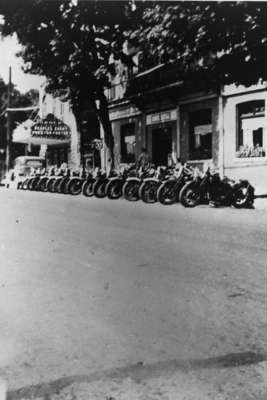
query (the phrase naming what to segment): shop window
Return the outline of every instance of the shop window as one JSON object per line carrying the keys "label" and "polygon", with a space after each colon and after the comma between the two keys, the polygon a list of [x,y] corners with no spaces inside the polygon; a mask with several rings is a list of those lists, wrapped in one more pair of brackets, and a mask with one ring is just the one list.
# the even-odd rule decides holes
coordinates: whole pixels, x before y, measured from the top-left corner
{"label": "shop window", "polygon": [[129,124],[121,126],[121,162],[124,163],[134,163],[135,161],[135,125],[133,124]]}
{"label": "shop window", "polygon": [[237,105],[237,140],[236,153],[237,157],[241,158],[258,157],[265,157],[266,153],[266,137],[265,129],[266,125],[265,116],[265,100],[256,100],[252,101],[243,103]]}
{"label": "shop window", "polygon": [[192,160],[197,160],[208,159],[212,158],[212,113],[211,109],[203,109],[196,111],[189,114],[189,158]]}

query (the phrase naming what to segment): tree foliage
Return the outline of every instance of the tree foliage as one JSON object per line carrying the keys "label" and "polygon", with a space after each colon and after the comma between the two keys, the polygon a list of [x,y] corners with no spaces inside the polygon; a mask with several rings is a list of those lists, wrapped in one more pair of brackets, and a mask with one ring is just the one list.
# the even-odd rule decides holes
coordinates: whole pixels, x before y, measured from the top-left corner
{"label": "tree foliage", "polygon": [[4,17],[2,35],[16,34],[23,47],[21,54],[25,63],[25,70],[34,74],[44,75],[47,79],[49,90],[70,100],[79,131],[84,127],[90,132],[89,110],[97,113],[105,132],[105,141],[110,151],[111,160],[114,159],[113,151],[114,141],[108,111],[108,104],[105,94],[105,89],[109,84],[110,75],[115,74],[114,65],[111,60],[120,60],[127,64],[131,63],[131,59],[124,50],[125,41],[141,53],[140,62],[141,68],[146,69],[162,63],[177,66],[180,78],[185,80],[202,79],[211,85],[234,83],[248,85],[256,83],[261,79],[267,80],[267,5],[263,2],[199,2],[157,1],[137,1],[132,9],[130,1],[110,1],[24,0],[0,0],[0,12]]}
{"label": "tree foliage", "polygon": [[[25,93],[20,93],[18,89],[12,83],[11,87],[10,104],[11,108],[21,108],[28,107],[37,106],[39,101],[39,92],[33,89]],[[4,150],[6,146],[6,109],[8,105],[8,87],[6,83],[0,78],[0,149]],[[12,129],[16,128],[16,125],[24,121],[31,113],[31,111],[16,111],[11,113],[11,119]],[[13,144],[11,153],[13,158],[18,155],[20,155],[23,150],[24,145]]]}
{"label": "tree foliage", "polygon": [[181,73],[181,77],[190,79],[201,75],[210,83],[218,82],[222,84],[234,83],[248,85],[256,83],[261,79],[267,80],[267,5],[263,2],[170,2],[160,2],[148,3],[143,12],[143,17],[138,28],[130,33],[130,39],[134,43],[138,42],[143,52],[142,63],[144,69],[160,63],[172,63],[176,62]]}
{"label": "tree foliage", "polygon": [[0,7],[0,14],[4,15],[3,35],[9,35],[16,32],[19,42],[24,46],[20,54],[25,62],[25,71],[35,74],[45,75],[48,83],[47,87],[51,92],[62,95],[70,100],[80,133],[85,126],[90,133],[90,122],[88,118],[88,112],[93,110],[97,113],[104,128],[106,143],[110,151],[111,160],[113,157],[113,136],[108,114],[108,105],[104,90],[109,83],[109,76],[114,70],[110,57],[123,59],[127,63],[129,59],[123,50],[124,37],[123,33],[127,25],[127,12],[128,2],[104,1],[81,1],[77,3],[73,1],[57,0],[53,1],[47,0],[1,0]]}

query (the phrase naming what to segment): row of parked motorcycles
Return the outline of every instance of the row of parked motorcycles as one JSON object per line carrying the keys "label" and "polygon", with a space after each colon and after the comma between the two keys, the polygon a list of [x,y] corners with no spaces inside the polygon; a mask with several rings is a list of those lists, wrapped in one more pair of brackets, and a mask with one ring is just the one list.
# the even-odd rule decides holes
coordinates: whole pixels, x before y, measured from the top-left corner
{"label": "row of parked motorcycles", "polygon": [[210,204],[214,206],[232,206],[236,208],[252,208],[254,200],[254,189],[247,180],[234,181],[226,177],[221,178],[219,174],[208,169],[202,174],[198,169],[186,164],[181,164],[173,168],[162,166],[156,168],[152,167],[145,170],[141,168],[137,169],[135,164],[121,168],[117,171],[111,170],[109,174],[99,168],[89,172],[81,171],[75,173],[68,168],[58,168],[53,167],[49,170],[35,171],[18,185],[17,189],[76,195],[82,194],[87,197],[108,198],[113,200],[122,197],[129,201],[136,201],[140,199],[147,203],[159,202],[164,205],[170,205],[179,201],[184,207],[194,207],[200,204]]}

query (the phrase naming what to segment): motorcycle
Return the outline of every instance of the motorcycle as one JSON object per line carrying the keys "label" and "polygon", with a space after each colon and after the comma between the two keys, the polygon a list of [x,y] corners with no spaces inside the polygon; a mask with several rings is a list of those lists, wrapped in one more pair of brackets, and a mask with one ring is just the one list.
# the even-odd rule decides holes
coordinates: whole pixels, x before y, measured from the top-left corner
{"label": "motorcycle", "polygon": [[179,201],[179,194],[181,190],[188,180],[191,180],[193,176],[193,168],[184,163],[179,169],[174,171],[173,175],[171,176],[160,185],[157,192],[157,198],[160,203],[164,205],[171,205]]}
{"label": "motorcycle", "polygon": [[106,194],[109,199],[117,199],[121,197],[122,196],[123,184],[124,186],[126,180],[129,176],[134,175],[134,173],[135,165],[132,165],[127,168],[121,168],[118,174],[119,175],[109,178],[109,181],[106,186]]}
{"label": "motorcycle", "polygon": [[21,182],[20,186],[19,184],[19,188],[23,190],[29,190],[29,186],[28,188],[29,183],[36,175],[36,170],[33,168],[31,168],[31,170],[30,175],[25,178],[23,182]]}
{"label": "motorcycle", "polygon": [[98,166],[95,170],[88,173],[86,178],[83,183],[82,188],[82,192],[84,196],[88,197],[92,197],[94,194],[93,187],[97,177],[100,172],[100,168],[99,170]]}
{"label": "motorcycle", "polygon": [[50,167],[49,171],[44,174],[40,179],[37,186],[37,190],[39,191],[46,192],[47,190],[47,183],[50,177],[54,175],[55,173],[55,167]]}
{"label": "motorcycle", "polygon": [[68,194],[68,185],[70,178],[71,174],[71,170],[68,168],[66,168],[63,172],[59,179],[56,179],[53,184],[54,185],[53,190],[53,192],[65,194]]}
{"label": "motorcycle", "polygon": [[64,172],[61,168],[55,168],[54,171],[54,175],[51,175],[47,181],[46,186],[46,191],[53,193],[55,192],[55,182],[61,178],[63,176]]}
{"label": "motorcycle", "polygon": [[168,168],[163,166],[159,166],[157,169],[154,177],[149,177],[144,179],[139,189],[139,197],[146,203],[153,203],[157,202],[157,194],[159,187],[164,181],[168,180],[170,176],[174,173],[173,172],[172,168]]}
{"label": "motorcycle", "polygon": [[151,168],[144,171],[140,169],[136,172],[136,176],[132,176],[127,178],[126,181],[123,186],[122,193],[123,191],[123,196],[126,200],[131,201],[137,201],[140,199],[139,194],[139,189],[141,185],[145,178],[151,178],[155,176],[155,168]]}
{"label": "motorcycle", "polygon": [[254,189],[247,180],[241,180],[236,182],[225,177],[221,179],[219,173],[211,173],[209,167],[204,175],[195,177],[192,181],[186,184],[181,191],[179,196],[181,204],[185,207],[194,207],[199,204],[208,204],[209,203],[214,206],[233,206],[236,208],[249,208],[253,206],[254,198]]}
{"label": "motorcycle", "polygon": [[113,169],[111,169],[110,173],[107,175],[105,171],[101,171],[101,172],[98,176],[93,185],[93,193],[95,197],[99,198],[103,198],[107,196],[106,188],[110,178],[117,177],[117,174],[115,170]]}
{"label": "motorcycle", "polygon": [[27,189],[33,191],[37,191],[39,186],[39,183],[42,178],[46,173],[46,172],[45,168],[41,170],[39,169],[35,172],[35,176],[29,179],[27,186]]}

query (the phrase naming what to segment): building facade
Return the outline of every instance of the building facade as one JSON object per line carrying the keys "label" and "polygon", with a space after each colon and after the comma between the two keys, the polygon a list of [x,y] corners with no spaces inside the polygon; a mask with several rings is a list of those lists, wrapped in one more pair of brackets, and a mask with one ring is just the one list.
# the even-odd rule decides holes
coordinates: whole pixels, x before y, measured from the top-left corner
{"label": "building facade", "polygon": [[[267,98],[267,84],[261,84],[249,87],[237,87],[233,85],[219,88],[215,91],[206,91],[198,84],[188,85],[178,80],[175,73],[168,82],[165,75],[163,80],[164,68],[159,67],[151,70],[146,74],[139,74],[134,79],[134,90],[127,92],[127,85],[123,83],[111,88],[108,94],[110,102],[110,117],[112,124],[115,142],[115,164],[135,162],[140,152],[142,147],[146,147],[155,165],[167,165],[177,158],[203,169],[210,164],[221,173],[235,179],[247,178],[257,187],[262,187],[267,173],[267,132],[266,127],[267,119],[265,110]],[[105,149],[101,160],[105,163]],[[267,183],[263,185],[267,188]]]}
{"label": "building facade", "polygon": [[19,155],[38,155],[46,158],[47,167],[54,165],[60,166],[62,163],[66,163],[72,168],[77,169],[80,165],[80,142],[75,119],[68,102],[64,102],[59,98],[54,97],[41,90],[38,114],[35,115],[35,118],[27,120],[16,128],[13,133],[12,142],[24,144],[23,154]]}
{"label": "building facade", "polygon": [[266,113],[267,91],[266,84],[260,84],[247,88],[230,86],[223,89],[223,117],[224,139],[222,151],[225,174],[237,178],[241,178],[245,177],[252,181],[256,187],[267,187],[266,181],[267,169],[267,157],[266,153],[267,145],[267,118]]}

